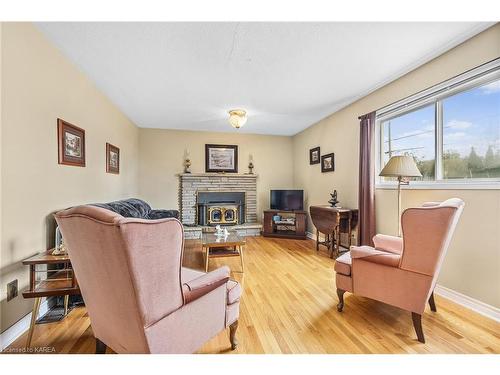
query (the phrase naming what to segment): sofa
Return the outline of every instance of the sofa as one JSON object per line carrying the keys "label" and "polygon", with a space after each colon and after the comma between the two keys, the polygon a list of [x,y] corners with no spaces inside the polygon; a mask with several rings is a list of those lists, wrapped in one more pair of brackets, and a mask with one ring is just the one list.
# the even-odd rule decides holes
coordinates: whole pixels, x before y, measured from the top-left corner
{"label": "sofa", "polygon": [[179,218],[179,211],[176,210],[152,209],[150,205],[144,201],[136,198],[130,198],[128,199],[115,201],[107,203],[95,203],[90,205],[100,207],[117,213],[124,217],[133,218],[138,218],[152,220],[167,218]]}

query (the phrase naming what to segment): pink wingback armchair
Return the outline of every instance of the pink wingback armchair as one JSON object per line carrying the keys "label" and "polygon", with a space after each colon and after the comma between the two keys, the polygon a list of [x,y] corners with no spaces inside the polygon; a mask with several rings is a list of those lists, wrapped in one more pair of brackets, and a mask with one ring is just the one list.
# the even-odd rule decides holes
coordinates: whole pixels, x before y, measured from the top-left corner
{"label": "pink wingback armchair", "polygon": [[193,353],[208,340],[229,326],[232,350],[236,348],[237,343],[235,335],[238,323],[241,289],[238,283],[229,279],[229,269],[225,267],[206,273],[182,267],[184,241],[182,225],[178,220],[172,218],[153,220],[127,218],[106,209],[92,206],[79,206],[55,213],[55,218],[61,230],[88,312],[96,341],[96,353],[104,353],[107,346],[118,353]]}
{"label": "pink wingback armchair", "polygon": [[425,203],[422,207],[405,209],[401,218],[403,234],[402,238],[378,234],[373,238],[374,246],[352,246],[349,252],[337,258],[335,265],[337,294],[339,299],[337,308],[340,313],[344,306],[343,296],[346,291],[383,302],[411,312],[415,330],[419,341],[425,343],[421,322],[421,318],[428,300],[432,312],[436,310],[433,292],[441,266],[456,226],[464,207],[464,202],[456,197],[440,203],[436,202]]}

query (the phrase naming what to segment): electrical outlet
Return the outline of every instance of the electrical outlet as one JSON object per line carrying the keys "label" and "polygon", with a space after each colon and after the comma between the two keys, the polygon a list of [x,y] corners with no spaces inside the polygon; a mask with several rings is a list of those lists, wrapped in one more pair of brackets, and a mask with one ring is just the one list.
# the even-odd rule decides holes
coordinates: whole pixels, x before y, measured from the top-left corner
{"label": "electrical outlet", "polygon": [[7,284],[7,302],[14,298],[18,296],[18,280],[16,279]]}

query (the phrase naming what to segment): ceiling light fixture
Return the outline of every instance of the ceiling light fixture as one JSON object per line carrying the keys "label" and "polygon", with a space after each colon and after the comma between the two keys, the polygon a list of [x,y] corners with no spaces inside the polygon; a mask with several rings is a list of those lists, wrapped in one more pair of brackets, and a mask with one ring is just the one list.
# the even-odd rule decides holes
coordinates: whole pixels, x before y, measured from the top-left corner
{"label": "ceiling light fixture", "polygon": [[229,122],[234,128],[238,129],[243,126],[244,126],[247,120],[247,114],[245,110],[241,109],[237,109],[233,110],[229,110]]}

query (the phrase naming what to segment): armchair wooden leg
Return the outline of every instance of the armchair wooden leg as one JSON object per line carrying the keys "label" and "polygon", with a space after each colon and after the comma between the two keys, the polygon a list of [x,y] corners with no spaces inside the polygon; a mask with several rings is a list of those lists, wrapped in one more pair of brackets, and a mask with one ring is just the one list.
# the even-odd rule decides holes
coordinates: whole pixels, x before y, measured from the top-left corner
{"label": "armchair wooden leg", "polygon": [[319,251],[319,232],[317,229],[316,234],[316,251]]}
{"label": "armchair wooden leg", "polygon": [[344,303],[344,295],[345,291],[337,288],[337,293],[339,301],[338,306],[337,304],[337,309],[340,313],[341,312],[343,311]]}
{"label": "armchair wooden leg", "polygon": [[432,312],[437,312],[436,306],[434,298],[433,291],[431,294],[428,303],[429,301],[430,308]]}
{"label": "armchair wooden leg", "polygon": [[422,343],[425,343],[424,333],[423,332],[421,320],[422,316],[419,314],[412,312],[412,318],[415,331],[417,335],[418,341]]}
{"label": "armchair wooden leg", "polygon": [[236,349],[238,345],[238,341],[236,337],[236,333],[238,326],[238,320],[235,321],[235,322],[230,325],[230,337],[231,349],[234,350]]}
{"label": "armchair wooden leg", "polygon": [[100,340],[96,338],[96,346],[95,353],[98,354],[105,354],[106,352],[107,346]]}

